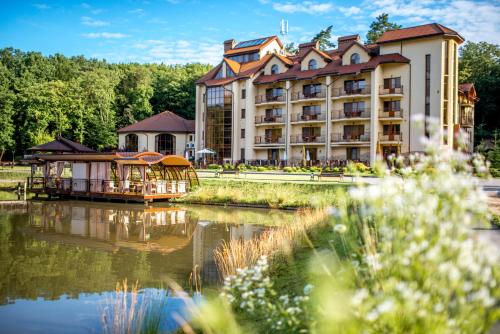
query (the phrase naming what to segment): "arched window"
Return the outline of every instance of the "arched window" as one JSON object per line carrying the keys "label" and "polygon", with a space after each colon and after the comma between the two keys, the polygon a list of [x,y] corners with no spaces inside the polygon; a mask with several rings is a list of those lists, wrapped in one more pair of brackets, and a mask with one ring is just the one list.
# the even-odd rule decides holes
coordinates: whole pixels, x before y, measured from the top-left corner
{"label": "arched window", "polygon": [[359,64],[360,62],[360,57],[358,53],[353,53],[350,58],[350,64]]}
{"label": "arched window", "polygon": [[160,134],[156,136],[155,141],[155,151],[165,155],[171,155],[176,153],[175,146],[175,136],[170,134]]}
{"label": "arched window", "polygon": [[308,70],[313,70],[317,69],[317,61],[315,59],[311,59],[308,64]]}
{"label": "arched window", "polygon": [[271,74],[279,74],[279,66],[275,64],[273,66],[272,64],[271,70]]}
{"label": "arched window", "polygon": [[138,152],[138,136],[135,134],[127,134],[125,138],[125,150],[127,151],[134,152]]}

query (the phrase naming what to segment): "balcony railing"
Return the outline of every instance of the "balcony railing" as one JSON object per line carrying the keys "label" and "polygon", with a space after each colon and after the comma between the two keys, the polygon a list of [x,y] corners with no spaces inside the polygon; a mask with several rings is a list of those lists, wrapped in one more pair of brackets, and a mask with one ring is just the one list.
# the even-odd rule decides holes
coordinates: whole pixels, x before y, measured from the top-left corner
{"label": "balcony railing", "polygon": [[291,96],[291,100],[294,101],[301,100],[314,99],[325,98],[326,96],[326,90],[322,89],[321,91],[317,92],[311,92],[307,93],[303,92],[292,92]]}
{"label": "balcony railing", "polygon": [[325,140],[324,136],[318,135],[291,135],[290,137],[290,141],[292,144],[299,143],[323,143],[326,141]]}
{"label": "balcony railing", "polygon": [[283,95],[276,96],[270,95],[257,95],[259,96],[255,96],[255,104],[267,103],[278,102],[284,102],[285,100],[285,96]]}
{"label": "balcony railing", "polygon": [[332,90],[332,95],[333,97],[337,97],[355,95],[367,95],[371,94],[370,85],[365,85],[367,86],[359,87],[353,87],[349,88],[341,87],[333,87]]}
{"label": "balcony railing", "polygon": [[379,111],[379,118],[402,118],[403,116],[403,111],[402,109],[396,110],[385,110],[383,109]]}
{"label": "balcony railing", "polygon": [[344,142],[365,142],[370,141],[370,136],[369,132],[364,132],[366,133],[358,134],[353,134],[337,133],[333,133],[331,139],[333,143]]}
{"label": "balcony railing", "polygon": [[183,180],[173,181],[162,180],[152,181],[139,181],[125,180],[121,181],[113,180],[91,179],[83,179],[44,177],[28,177],[28,185],[30,189],[35,190],[37,189],[60,193],[84,193],[107,194],[111,193],[122,194],[134,194],[147,195],[158,194],[181,193],[185,193],[188,186],[187,182]]}
{"label": "balcony railing", "polygon": [[401,94],[403,94],[403,86],[401,85],[400,87],[386,88],[385,89],[383,85],[381,85],[379,89],[379,94],[382,95]]}
{"label": "balcony railing", "polygon": [[393,141],[398,142],[402,141],[402,133],[389,133],[383,134],[385,133],[379,133],[379,141],[384,142],[389,142],[387,141],[395,142]]}
{"label": "balcony railing", "polygon": [[324,112],[321,112],[313,114],[308,114],[300,113],[292,115],[292,117],[291,121],[294,122],[308,122],[321,121],[325,121],[326,119],[326,113]]}
{"label": "balcony railing", "polygon": [[269,136],[255,136],[255,143],[256,145],[263,144],[284,144],[284,139],[283,137],[273,136],[267,137]]}
{"label": "balcony railing", "polygon": [[333,110],[332,113],[332,119],[336,120],[339,119],[363,118],[370,118],[370,108],[357,108],[359,109],[347,110]]}
{"label": "balcony railing", "polygon": [[282,116],[256,116],[255,119],[255,124],[263,124],[280,123],[284,123],[284,117]]}

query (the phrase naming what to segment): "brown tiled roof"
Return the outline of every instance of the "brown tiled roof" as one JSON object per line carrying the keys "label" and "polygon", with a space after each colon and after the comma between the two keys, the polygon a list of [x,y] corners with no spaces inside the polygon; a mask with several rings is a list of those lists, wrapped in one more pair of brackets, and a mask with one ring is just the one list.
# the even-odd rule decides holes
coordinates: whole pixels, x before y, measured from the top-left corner
{"label": "brown tiled roof", "polygon": [[165,111],[163,112],[138,122],[125,127],[118,130],[118,133],[137,132],[172,132],[191,133],[195,131],[194,121],[187,120],[182,117],[177,115],[170,111]]}
{"label": "brown tiled roof", "polygon": [[277,36],[270,36],[269,37],[265,37],[261,38],[267,40],[261,44],[247,47],[231,49],[225,52],[224,56],[241,54],[243,53],[247,53],[253,51],[259,51],[273,41],[276,40],[282,48],[283,44]]}
{"label": "brown tiled roof", "polygon": [[471,83],[463,83],[458,85],[458,89],[462,91],[462,92],[466,92],[470,91],[470,90],[473,86],[473,84]]}
{"label": "brown tiled roof", "polygon": [[300,63],[297,62],[293,67],[286,72],[273,75],[260,75],[253,83],[259,84],[263,84],[286,80],[312,79],[312,78],[330,75],[340,75],[353,74],[366,71],[370,71],[376,68],[378,65],[386,63],[409,63],[410,60],[398,54],[387,54],[373,57],[368,62],[364,63],[348,65],[342,65],[342,60],[338,58],[325,66],[324,68],[313,70],[301,71]]}
{"label": "brown tiled roof", "polygon": [[222,66],[222,62],[219,64],[196,81],[196,84],[202,84],[211,79],[216,75]]}
{"label": "brown tiled roof", "polygon": [[95,151],[79,143],[70,140],[60,136],[56,140],[40,145],[35,146],[28,149],[32,151],[47,152],[67,152],[76,153],[91,152]]}
{"label": "brown tiled roof", "polygon": [[418,38],[434,36],[441,35],[452,35],[458,37],[459,39],[464,40],[457,32],[453,30],[436,23],[432,23],[418,26],[405,28],[394,30],[387,31],[383,33],[381,37],[377,41],[377,43],[385,43]]}
{"label": "brown tiled roof", "polygon": [[338,41],[340,42],[342,41],[354,39],[358,39],[359,37],[359,35],[357,34],[353,34],[355,35],[350,35],[338,37]]}

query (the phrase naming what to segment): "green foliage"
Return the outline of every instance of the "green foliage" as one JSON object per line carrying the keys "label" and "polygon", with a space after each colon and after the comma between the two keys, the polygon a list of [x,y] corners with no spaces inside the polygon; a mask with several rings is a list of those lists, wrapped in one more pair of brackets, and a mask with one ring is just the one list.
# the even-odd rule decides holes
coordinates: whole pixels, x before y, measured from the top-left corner
{"label": "green foliage", "polygon": [[399,29],[403,26],[395,23],[389,22],[389,16],[387,13],[383,13],[376,17],[376,19],[370,25],[370,29],[366,36],[366,43],[368,44],[376,42],[385,31]]}
{"label": "green foliage", "polygon": [[497,106],[500,105],[500,46],[484,42],[475,43],[468,41],[464,46],[460,48],[459,71],[459,83],[473,83],[475,87],[479,100],[476,104],[475,109],[475,123],[478,129],[475,132],[475,142],[478,143],[484,138],[489,138],[493,137],[494,130],[500,128],[500,118],[498,117]]}
{"label": "green foliage", "polygon": [[322,30],[317,34],[313,37],[312,42],[319,42],[319,48],[322,50],[335,47],[335,43],[331,42],[332,34],[332,30],[333,26],[331,25],[326,28]]}
{"label": "green foliage", "polygon": [[[494,148],[488,152],[487,158],[491,165],[490,166],[492,170],[500,170],[500,144],[498,141],[499,138],[497,138],[497,133],[495,133]],[[496,177],[498,176],[492,175]]]}
{"label": "green foliage", "polygon": [[194,118],[195,106],[195,81],[210,69],[211,65],[191,64],[170,66],[153,64],[108,64],[104,61],[81,57],[68,57],[58,54],[46,57],[36,52],[24,52],[11,48],[0,49],[0,150],[0,160],[4,151],[9,152],[14,149],[19,153],[30,147],[50,140],[60,135],[97,149],[116,147],[116,129],[128,125],[168,109],[188,119]]}
{"label": "green foliage", "polygon": [[287,43],[284,48],[285,48],[285,50],[291,54],[295,54],[299,51],[298,50],[297,46],[295,46],[295,43],[291,42],[289,43]]}
{"label": "green foliage", "polygon": [[223,168],[219,165],[217,164],[209,164],[207,168],[213,170],[219,170]]}

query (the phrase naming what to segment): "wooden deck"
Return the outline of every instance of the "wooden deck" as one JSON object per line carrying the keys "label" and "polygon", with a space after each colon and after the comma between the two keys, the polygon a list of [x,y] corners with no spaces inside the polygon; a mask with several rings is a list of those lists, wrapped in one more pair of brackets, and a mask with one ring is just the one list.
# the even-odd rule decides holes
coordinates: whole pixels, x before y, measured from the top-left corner
{"label": "wooden deck", "polygon": [[62,191],[50,188],[35,188],[28,190],[37,195],[44,194],[50,197],[54,196],[59,197],[65,197],[79,199],[104,199],[116,201],[130,201],[144,203],[142,202],[164,201],[169,199],[182,197],[185,193],[150,194],[146,194],[126,192],[122,193],[112,192],[84,192]]}

